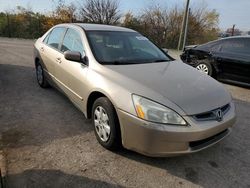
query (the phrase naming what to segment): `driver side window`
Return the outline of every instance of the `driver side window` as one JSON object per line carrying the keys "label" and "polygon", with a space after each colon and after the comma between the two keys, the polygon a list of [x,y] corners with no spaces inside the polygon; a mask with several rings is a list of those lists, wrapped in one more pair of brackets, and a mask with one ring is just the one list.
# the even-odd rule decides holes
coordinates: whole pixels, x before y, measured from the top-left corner
{"label": "driver side window", "polygon": [[246,39],[239,39],[235,38],[233,39],[229,39],[224,41],[222,48],[222,51],[228,53],[237,53],[241,54],[244,53],[248,53],[249,51],[247,49],[246,43]]}
{"label": "driver side window", "polygon": [[80,52],[83,56],[84,48],[82,42],[82,40],[78,32],[73,29],[69,28],[66,33],[64,38],[63,41],[61,48],[61,51],[64,52],[69,50],[70,51],[75,51]]}
{"label": "driver side window", "polygon": [[221,43],[220,42],[216,42],[211,48],[211,51],[214,52],[220,52],[222,47],[221,48]]}

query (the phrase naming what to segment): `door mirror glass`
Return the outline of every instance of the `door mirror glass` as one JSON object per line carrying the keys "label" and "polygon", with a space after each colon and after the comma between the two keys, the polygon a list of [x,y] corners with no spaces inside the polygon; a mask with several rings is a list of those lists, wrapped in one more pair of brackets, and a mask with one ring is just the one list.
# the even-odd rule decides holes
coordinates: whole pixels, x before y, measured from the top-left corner
{"label": "door mirror glass", "polygon": [[64,55],[65,59],[72,61],[83,63],[85,63],[85,61],[86,57],[84,55],[84,59],[82,56],[80,52],[74,51],[68,51],[64,52]]}

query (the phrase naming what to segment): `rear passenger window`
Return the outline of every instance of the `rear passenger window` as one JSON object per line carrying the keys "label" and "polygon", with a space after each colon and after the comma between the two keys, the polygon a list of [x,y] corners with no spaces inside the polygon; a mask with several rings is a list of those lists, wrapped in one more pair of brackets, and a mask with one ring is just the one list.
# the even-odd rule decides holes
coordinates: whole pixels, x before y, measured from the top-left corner
{"label": "rear passenger window", "polygon": [[244,53],[248,53],[246,54],[250,55],[250,38],[246,38],[248,39],[244,39]]}
{"label": "rear passenger window", "polygon": [[47,44],[48,40],[49,37],[51,32],[50,31],[44,39],[43,42]]}
{"label": "rear passenger window", "polygon": [[235,39],[225,40],[223,43],[222,50],[223,52],[236,53],[250,53],[250,45],[248,41],[249,40],[243,39],[245,38],[241,38],[239,39]]}
{"label": "rear passenger window", "polygon": [[84,49],[81,38],[79,33],[73,29],[68,29],[66,33],[61,47],[61,51],[64,52],[69,50],[70,51],[76,51],[81,53],[82,55],[84,50]]}
{"label": "rear passenger window", "polygon": [[58,49],[59,47],[60,42],[61,44],[62,38],[65,32],[65,28],[61,27],[56,27],[58,28],[54,28],[50,34],[48,39],[47,44],[52,47]]}

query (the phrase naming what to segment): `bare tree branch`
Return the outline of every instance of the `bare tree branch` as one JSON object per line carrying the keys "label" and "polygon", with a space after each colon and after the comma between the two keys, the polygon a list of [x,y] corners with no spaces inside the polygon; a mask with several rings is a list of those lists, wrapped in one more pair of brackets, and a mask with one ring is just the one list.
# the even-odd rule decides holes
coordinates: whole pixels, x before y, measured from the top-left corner
{"label": "bare tree branch", "polygon": [[117,24],[121,17],[121,15],[119,9],[118,10],[119,5],[119,1],[111,0],[87,0],[85,4],[83,6],[80,11],[80,13],[82,17],[82,21],[87,22],[103,24]]}

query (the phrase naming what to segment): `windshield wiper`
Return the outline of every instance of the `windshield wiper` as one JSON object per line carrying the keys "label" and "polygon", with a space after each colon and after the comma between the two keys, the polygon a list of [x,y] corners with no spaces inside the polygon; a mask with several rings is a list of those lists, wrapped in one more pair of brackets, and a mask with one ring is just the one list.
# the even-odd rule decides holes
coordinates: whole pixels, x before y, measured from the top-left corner
{"label": "windshield wiper", "polygon": [[116,61],[106,61],[100,62],[101,64],[110,65],[123,65],[134,64],[138,64],[138,62],[134,62],[124,61],[114,60]]}
{"label": "windshield wiper", "polygon": [[146,61],[134,60],[135,61],[130,60],[124,61],[126,60],[122,61],[118,60],[110,61],[104,61],[100,62],[101,64],[108,65],[122,65],[137,64],[143,64],[150,63],[159,62],[163,62],[172,61],[168,59],[158,59],[154,60],[150,61],[151,60]]}

